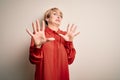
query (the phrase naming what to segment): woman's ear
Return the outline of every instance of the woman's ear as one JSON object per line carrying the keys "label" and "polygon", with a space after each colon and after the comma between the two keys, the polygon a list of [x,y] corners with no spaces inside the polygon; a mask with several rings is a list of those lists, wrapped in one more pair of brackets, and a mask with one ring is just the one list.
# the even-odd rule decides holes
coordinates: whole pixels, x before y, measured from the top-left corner
{"label": "woman's ear", "polygon": [[49,18],[46,18],[45,21],[46,25],[48,25]]}
{"label": "woman's ear", "polygon": [[49,20],[49,18],[44,19],[48,22]]}

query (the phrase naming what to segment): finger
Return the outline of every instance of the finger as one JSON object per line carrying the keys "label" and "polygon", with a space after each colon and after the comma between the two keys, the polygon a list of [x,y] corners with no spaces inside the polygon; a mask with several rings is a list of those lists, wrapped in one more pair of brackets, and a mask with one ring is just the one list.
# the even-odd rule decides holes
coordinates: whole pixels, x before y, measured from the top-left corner
{"label": "finger", "polygon": [[40,26],[39,19],[36,20],[37,31],[40,31]]}
{"label": "finger", "polygon": [[48,38],[45,40],[50,41],[52,41],[56,39],[54,38]]}
{"label": "finger", "polygon": [[69,23],[67,26],[67,33],[69,29]]}
{"label": "finger", "polygon": [[33,32],[36,33],[37,32],[36,28],[36,24],[33,22],[32,21]]}
{"label": "finger", "polygon": [[77,32],[77,33],[73,35],[76,36],[80,34],[80,32]]}
{"label": "finger", "polygon": [[46,30],[45,29],[45,23],[43,19],[42,24],[42,31]]}
{"label": "finger", "polygon": [[66,35],[60,34],[59,35],[64,38],[65,36]]}
{"label": "finger", "polygon": [[27,28],[26,30],[28,34],[32,37],[34,36],[32,32]]}
{"label": "finger", "polygon": [[72,31],[74,26],[74,24],[72,24],[70,28],[70,31]]}
{"label": "finger", "polygon": [[74,26],[72,30],[73,34],[76,30],[77,26]]}
{"label": "finger", "polygon": [[70,31],[70,24],[68,24],[67,29],[68,34]]}

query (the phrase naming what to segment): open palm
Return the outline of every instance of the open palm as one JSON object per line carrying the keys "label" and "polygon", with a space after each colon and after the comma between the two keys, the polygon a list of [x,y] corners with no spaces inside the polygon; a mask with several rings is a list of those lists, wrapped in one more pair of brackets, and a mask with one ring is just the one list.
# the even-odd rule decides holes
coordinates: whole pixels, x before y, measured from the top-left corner
{"label": "open palm", "polygon": [[72,25],[68,24],[67,31],[66,35],[58,34],[65,39],[67,41],[73,41],[73,38],[79,34],[80,32],[75,33],[77,26],[76,27],[73,23]]}
{"label": "open palm", "polygon": [[35,23],[32,23],[33,30],[33,34],[29,29],[26,29],[27,33],[32,37],[36,46],[39,47],[44,43],[48,41],[54,40],[54,38],[46,38],[45,35],[45,22],[43,20],[42,24],[42,28],[40,30],[40,26],[38,18],[36,21],[36,25]]}

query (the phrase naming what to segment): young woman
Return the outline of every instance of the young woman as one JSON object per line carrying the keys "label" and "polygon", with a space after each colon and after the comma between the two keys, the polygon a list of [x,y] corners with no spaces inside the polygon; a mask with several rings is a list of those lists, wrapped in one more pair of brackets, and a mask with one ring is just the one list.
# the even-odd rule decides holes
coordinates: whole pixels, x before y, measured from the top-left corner
{"label": "young woman", "polygon": [[26,29],[28,33],[32,38],[31,41],[30,50],[30,54],[29,59],[31,63],[36,65],[35,78],[35,80],[69,80],[69,72],[68,65],[72,63],[75,57],[76,52],[74,47],[73,46],[73,38],[81,32],[79,32],[75,33],[77,27],[73,24],[72,25],[68,25],[67,30],[66,32],[59,29],[59,27],[61,23],[63,16],[62,12],[57,8],[52,8],[48,10],[45,13],[44,17],[44,21],[42,23],[42,27],[40,27],[39,20],[36,20],[36,23],[33,22],[32,25],[33,29],[33,33],[28,29]]}

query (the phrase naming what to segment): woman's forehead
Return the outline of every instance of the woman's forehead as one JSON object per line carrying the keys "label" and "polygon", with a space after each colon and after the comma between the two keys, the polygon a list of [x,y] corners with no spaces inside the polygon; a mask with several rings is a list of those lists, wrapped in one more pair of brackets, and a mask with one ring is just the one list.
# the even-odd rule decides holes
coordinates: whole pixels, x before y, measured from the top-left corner
{"label": "woman's forehead", "polygon": [[61,14],[62,13],[58,10],[53,10],[52,13],[57,13]]}

